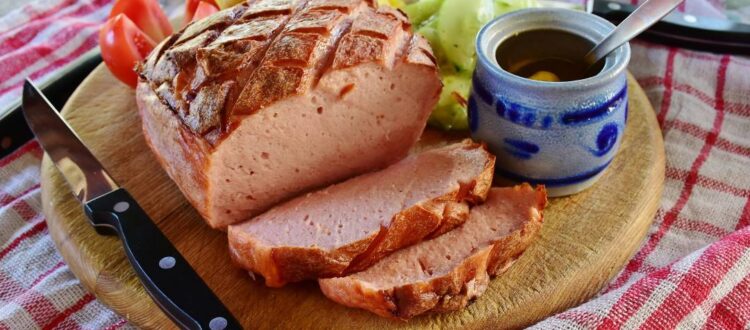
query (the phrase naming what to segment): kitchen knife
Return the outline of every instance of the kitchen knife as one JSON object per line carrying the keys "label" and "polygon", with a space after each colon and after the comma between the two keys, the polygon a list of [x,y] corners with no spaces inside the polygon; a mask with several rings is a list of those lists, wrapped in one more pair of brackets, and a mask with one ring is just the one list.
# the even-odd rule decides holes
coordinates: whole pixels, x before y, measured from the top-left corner
{"label": "kitchen knife", "polygon": [[76,197],[83,205],[84,211],[99,234],[117,234],[121,240],[128,259],[146,290],[166,314],[182,329],[242,329],[237,321],[124,188],[119,187],[43,94],[27,79],[24,85],[22,98],[23,114],[42,147],[67,181]]}
{"label": "kitchen knife", "polygon": [[[750,55],[750,25],[741,23],[692,15],[674,11],[639,36],[639,38],[655,42],[673,46],[711,52],[746,55]],[[637,8],[635,6],[613,1],[598,1],[594,1],[593,13],[614,23],[618,24]]]}

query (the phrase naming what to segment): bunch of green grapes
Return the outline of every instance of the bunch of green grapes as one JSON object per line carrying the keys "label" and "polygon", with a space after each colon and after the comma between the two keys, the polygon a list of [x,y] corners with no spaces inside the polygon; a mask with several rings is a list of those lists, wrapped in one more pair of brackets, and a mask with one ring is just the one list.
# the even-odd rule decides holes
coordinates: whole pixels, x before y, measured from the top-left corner
{"label": "bunch of green grapes", "polygon": [[464,130],[468,128],[468,122],[466,104],[471,84],[471,77],[476,64],[475,41],[477,34],[481,27],[495,17],[514,10],[538,6],[536,0],[420,0],[416,1],[394,0],[378,0],[382,3],[402,9],[406,13],[418,32],[428,40],[438,60],[444,87],[438,103],[429,120],[430,125],[446,130]]}

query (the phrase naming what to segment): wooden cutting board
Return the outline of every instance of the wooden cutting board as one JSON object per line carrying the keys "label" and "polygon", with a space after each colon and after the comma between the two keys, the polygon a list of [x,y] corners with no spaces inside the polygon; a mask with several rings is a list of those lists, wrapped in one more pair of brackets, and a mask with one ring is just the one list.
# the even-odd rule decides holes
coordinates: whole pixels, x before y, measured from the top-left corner
{"label": "wooden cutting board", "polygon": [[[132,90],[117,82],[104,66],[100,66],[82,84],[68,102],[63,112],[65,118],[118,182],[131,193],[208,284],[246,328],[340,328],[344,329],[425,328],[504,328],[530,325],[549,315],[581,303],[597,292],[618,272],[640,244],[651,223],[659,203],[663,185],[665,164],[662,136],[651,107],[643,91],[631,77],[629,81],[630,115],[621,150],[598,184],[584,192],[570,197],[550,199],[541,236],[506,273],[493,280],[484,295],[462,312],[422,316],[407,322],[384,319],[368,312],[344,307],[327,300],[314,282],[290,285],[282,289],[269,289],[230,264],[225,233],[209,229],[158,165],[144,141]],[[42,166],[43,203],[50,233],[70,268],[87,288],[103,302],[135,324],[145,328],[163,328],[174,327],[144,291],[126,259],[120,243],[116,238],[99,236],[88,223],[80,206],[49,159],[45,157]],[[425,139],[433,143],[441,138],[439,134],[427,131]]]}

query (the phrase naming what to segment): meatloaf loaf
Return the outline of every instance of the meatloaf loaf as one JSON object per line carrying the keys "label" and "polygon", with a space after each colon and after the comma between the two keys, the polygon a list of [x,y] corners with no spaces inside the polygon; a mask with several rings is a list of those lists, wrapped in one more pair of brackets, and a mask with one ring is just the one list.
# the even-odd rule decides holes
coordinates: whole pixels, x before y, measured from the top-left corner
{"label": "meatloaf loaf", "polygon": [[485,204],[472,208],[468,220],[461,226],[439,237],[405,248],[390,255],[366,270],[349,276],[319,280],[320,288],[326,296],[341,304],[368,310],[382,316],[406,319],[427,312],[442,312],[459,310],[486,290],[490,277],[505,271],[510,265],[530,244],[540,230],[543,218],[542,213],[546,203],[546,193],[543,187],[534,188],[526,184],[510,188],[491,188]]}
{"label": "meatloaf loaf", "polygon": [[247,222],[229,227],[229,242],[233,259],[244,268],[263,275],[268,286],[278,287],[288,282],[343,275],[364,269],[396,250],[451,230],[467,219],[470,206],[484,200],[492,182],[495,158],[482,146],[467,140],[463,142],[415,154],[381,171],[363,175],[289,201]]}
{"label": "meatloaf loaf", "polygon": [[430,111],[437,102],[441,86],[432,52],[425,40],[413,34],[406,18],[402,13],[387,7],[379,8],[370,0],[252,0],[193,23],[163,41],[137,69],[140,76],[136,94],[145,137],[158,160],[186,197],[212,227],[221,228],[261,213],[277,203],[306,191],[387,166],[404,158],[423,130]]}

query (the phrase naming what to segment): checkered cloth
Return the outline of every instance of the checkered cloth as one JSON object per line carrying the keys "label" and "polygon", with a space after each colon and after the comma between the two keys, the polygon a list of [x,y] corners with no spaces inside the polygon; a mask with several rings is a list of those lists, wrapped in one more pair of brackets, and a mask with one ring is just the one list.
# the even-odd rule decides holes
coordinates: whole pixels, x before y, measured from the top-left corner
{"label": "checkered cloth", "polygon": [[664,135],[667,159],[665,188],[660,207],[646,240],[635,256],[599,296],[583,305],[552,317],[538,324],[540,329],[617,327],[636,328],[699,328],[748,329],[750,323],[750,194],[750,59],[723,55],[713,55],[635,42],[630,69],[646,92],[655,110]]}
{"label": "checkered cloth", "polygon": [[42,0],[32,2],[0,18],[0,110],[20,97],[20,87],[27,76],[38,82],[45,81],[61,67],[79,57],[98,44],[98,28],[110,12],[112,0]]}
{"label": "checkered cloth", "polygon": [[[642,247],[621,273],[596,297],[583,305],[551,317],[537,324],[539,329],[618,328],[699,328],[750,329],[750,151],[750,58],[694,52],[635,41],[630,69],[646,92],[657,114],[666,142],[667,166],[664,195],[654,223]],[[39,185],[40,148],[36,142],[30,142],[11,156],[0,160],[0,329],[51,328],[113,329],[130,326],[126,321],[109,310],[83,289],[54,248],[41,211]],[[25,76],[42,79],[95,44],[95,27],[106,15],[109,0],[43,0],[24,7],[0,19],[0,107],[18,94],[17,87]],[[691,0],[680,10],[717,17],[733,16],[750,17],[750,6],[718,0]]]}
{"label": "checkered cloth", "polygon": [[27,329],[31,328],[58,329],[73,329],[77,328],[96,329],[115,329],[126,325],[126,321],[95,300],[95,296],[85,290],[67,267],[57,251],[48,233],[45,219],[41,212],[39,169],[42,152],[38,144],[32,140],[13,154],[0,161],[0,237],[3,246],[0,250],[0,329]]}

